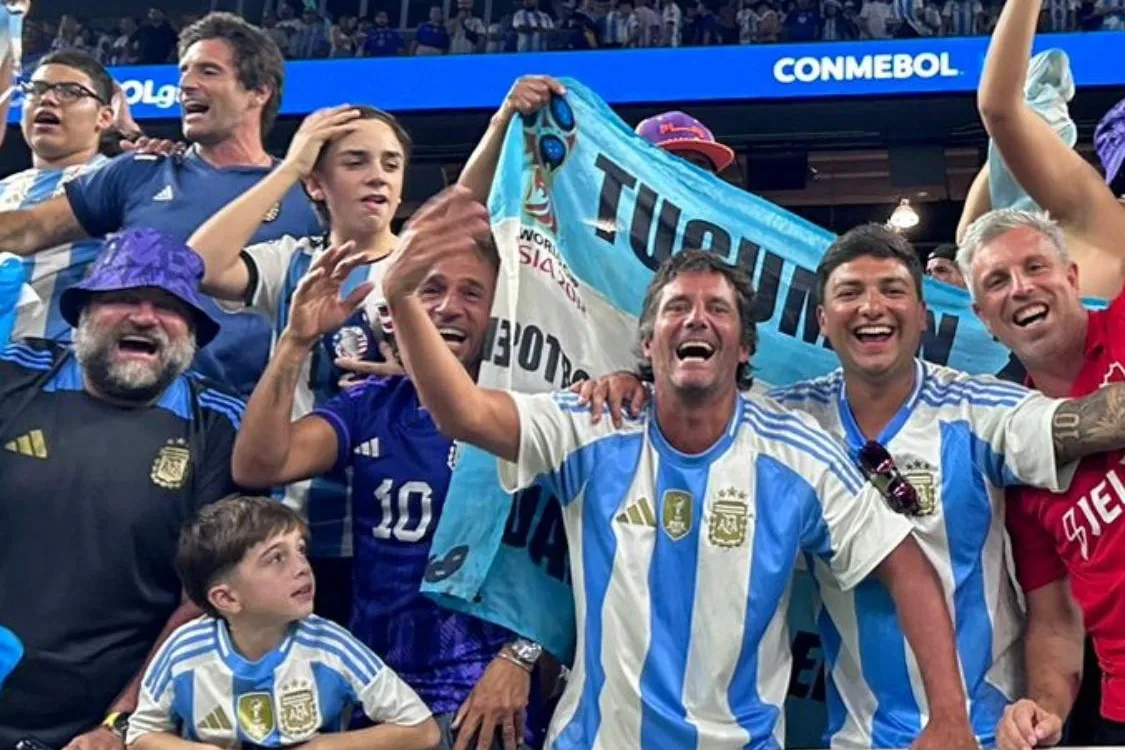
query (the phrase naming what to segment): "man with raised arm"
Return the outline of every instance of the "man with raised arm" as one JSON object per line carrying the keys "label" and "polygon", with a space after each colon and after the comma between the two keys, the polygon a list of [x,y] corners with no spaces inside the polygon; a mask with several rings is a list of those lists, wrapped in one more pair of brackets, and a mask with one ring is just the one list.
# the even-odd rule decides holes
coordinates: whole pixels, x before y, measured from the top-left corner
{"label": "man with raised arm", "polygon": [[489,233],[487,211],[461,186],[445,192],[416,214],[382,280],[399,346],[422,402],[444,434],[478,446],[502,458],[502,482],[512,492],[540,482],[561,499],[569,546],[580,635],[574,669],[549,731],[547,747],[669,748],[673,747],[776,748],[784,744],[783,704],[790,668],[784,609],[797,556],[805,550],[829,565],[844,590],[876,572],[888,586],[921,666],[930,708],[929,722],[916,748],[975,748],[956,661],[952,626],[937,577],[910,534],[910,522],[891,511],[835,441],[812,423],[764,399],[738,393],[750,384],[749,364],[755,345],[752,289],[744,273],[706,252],[683,252],[665,263],[649,286],[640,321],[637,352],[656,383],[654,401],[644,415],[617,428],[607,422],[595,425],[574,394],[523,395],[479,388],[453,355],[414,292],[438,259],[477,252]]}

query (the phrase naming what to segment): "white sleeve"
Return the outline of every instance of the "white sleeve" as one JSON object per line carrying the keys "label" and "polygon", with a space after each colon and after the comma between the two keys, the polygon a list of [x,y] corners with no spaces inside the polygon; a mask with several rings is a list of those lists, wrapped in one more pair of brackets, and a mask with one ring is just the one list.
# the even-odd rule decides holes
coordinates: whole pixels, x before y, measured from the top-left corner
{"label": "white sleeve", "polygon": [[147,734],[176,731],[177,724],[172,715],[172,698],[176,697],[173,680],[169,680],[157,698],[153,694],[153,690],[156,686],[156,668],[164,666],[164,652],[170,650],[177,634],[173,633],[156,652],[144,671],[144,677],[141,681],[141,693],[137,697],[137,706],[135,711],[129,715],[128,730],[125,735],[125,744],[132,744]]}
{"label": "white sleeve", "polygon": [[878,491],[869,483],[864,483],[857,493],[847,486],[832,468],[825,467],[815,488],[819,501],[820,518],[805,527],[814,533],[805,536],[806,549],[816,554],[827,563],[842,590],[849,590],[866,578],[913,530],[913,524],[904,516],[892,510]]}
{"label": "white sleeve", "polygon": [[254,265],[256,273],[256,283],[250,295],[250,308],[272,319],[276,319],[286,288],[286,278],[294,255],[302,250],[301,241],[291,236],[286,235],[278,239],[249,246],[242,251],[242,256]]}
{"label": "white sleeve", "polygon": [[131,745],[143,736],[152,733],[174,733],[178,725],[171,713],[171,707],[174,696],[174,688],[170,683],[163,691],[159,699],[155,698],[149,688],[153,668],[160,660],[154,657],[145,672],[138,698],[137,708],[129,715],[125,745]]}
{"label": "white sleeve", "polygon": [[368,718],[375,722],[403,726],[417,726],[432,716],[431,712],[414,690],[389,667],[384,664],[372,680],[357,691],[357,698]]}
{"label": "white sleeve", "polygon": [[578,406],[576,393],[561,392],[555,393],[528,394],[510,393],[519,414],[520,435],[518,460],[514,463],[499,461],[500,482],[505,491],[513,493],[541,482],[565,505],[579,494],[591,474],[595,460],[591,452],[581,449],[616,431],[608,417],[596,425],[591,424],[591,413],[588,406]]}
{"label": "white sleeve", "polygon": [[980,392],[970,401],[971,427],[974,434],[988,450],[974,450],[974,462],[996,487],[1023,484],[1059,492],[1067,490],[1078,462],[1062,467],[1057,466],[1052,431],[1052,419],[1062,400],[1049,398],[1040,393],[1015,384],[988,377],[975,377],[966,381],[967,386]]}

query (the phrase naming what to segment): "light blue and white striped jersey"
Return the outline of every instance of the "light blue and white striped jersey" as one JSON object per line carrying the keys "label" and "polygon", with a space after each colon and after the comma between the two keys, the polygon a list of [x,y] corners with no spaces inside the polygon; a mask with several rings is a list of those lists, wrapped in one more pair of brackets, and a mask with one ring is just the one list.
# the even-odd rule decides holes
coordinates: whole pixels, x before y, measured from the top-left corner
{"label": "light blue and white striped jersey", "polygon": [[707,452],[685,456],[666,442],[651,412],[616,429],[608,419],[592,426],[588,407],[579,406],[573,393],[513,395],[520,416],[519,462],[500,464],[501,480],[510,492],[539,482],[560,498],[570,556],[578,631],[574,668],[552,722],[546,746],[552,750],[778,749],[784,746],[784,704],[791,663],[786,613],[795,564],[803,550],[818,556],[833,570],[844,590],[859,584],[911,531],[911,523],[891,510],[849,460],[840,443],[807,419],[757,395],[739,395],[726,432]]}
{"label": "light blue and white striped jersey", "polygon": [[[49,338],[64,342],[71,341],[71,327],[62,317],[59,310],[59,299],[63,291],[84,279],[102,247],[101,239],[88,239],[72,243],[67,243],[39,251],[22,259],[30,284],[44,304],[36,306],[28,306],[17,314],[11,340],[27,337]],[[0,211],[26,209],[65,193],[65,185],[73,179],[99,168],[109,160],[98,153],[85,163],[58,169],[31,168],[14,174],[0,181]]]}
{"label": "light blue and white striped jersey", "polygon": [[[298,285],[315,259],[326,247],[323,237],[300,237],[284,236],[279,239],[249,246],[242,252],[256,268],[257,284],[252,294],[251,309],[264,315],[271,321],[273,338],[271,352],[288,322],[292,298]],[[344,471],[335,471],[306,481],[292,483],[285,488],[285,504],[301,513],[308,519],[310,531],[309,555],[313,557],[352,557],[353,536],[349,481]],[[338,383],[341,373],[327,356],[328,348],[318,345],[303,364],[295,393],[292,419],[298,420],[339,393]],[[367,328],[378,327],[383,317],[389,318],[380,283],[386,258],[375,263],[355,269],[344,282],[342,292],[345,296],[367,279],[375,283],[375,288],[353,320],[329,338],[345,335],[349,340],[365,341]],[[362,350],[354,355],[362,359]]]}
{"label": "light blue and white striped jersey", "polygon": [[345,730],[354,707],[360,707],[373,722],[416,727],[432,715],[415,692],[363,644],[333,622],[314,616],[295,622],[281,644],[255,662],[246,661],[234,648],[225,621],[205,616],[178,628],[158,651],[145,671],[136,712],[130,715],[127,745],[147,734],[157,732],[174,733],[186,739],[228,749],[249,743],[261,747],[283,747],[306,741],[319,734]]}
{"label": "light blue and white striped jersey", "polygon": [[[877,439],[892,455],[901,473],[915,488],[927,514],[913,518],[916,538],[939,575],[954,619],[957,643],[973,729],[981,742],[990,745],[1005,705],[1023,695],[1022,608],[1012,576],[1010,548],[1005,528],[1004,486],[1022,483],[1058,489],[1069,483],[1069,471],[1055,468],[1051,420],[1059,401],[991,376],[976,376],[918,361],[914,391]],[[927,703],[917,663],[901,629],[890,595],[880,581],[869,579],[848,593],[840,589],[822,563],[812,564],[823,606],[818,619],[828,670],[828,733],[832,748],[897,748],[909,746],[928,721]],[[845,397],[843,372],[839,371],[768,393],[785,406],[811,414],[823,428],[845,441],[852,456],[866,442]]]}

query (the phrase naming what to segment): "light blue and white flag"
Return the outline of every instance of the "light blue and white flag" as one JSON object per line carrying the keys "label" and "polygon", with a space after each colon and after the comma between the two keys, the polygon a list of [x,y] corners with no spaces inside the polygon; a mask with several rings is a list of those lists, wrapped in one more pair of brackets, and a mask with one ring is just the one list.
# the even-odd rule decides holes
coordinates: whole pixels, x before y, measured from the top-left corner
{"label": "light blue and white flag", "polygon": [[[827,372],[838,365],[817,326],[815,267],[834,235],[762,199],[733,186],[643,141],[593,93],[573,80],[565,80],[568,93],[532,118],[516,118],[509,128],[492,188],[490,210],[501,259],[491,332],[485,343],[480,379],[482,385],[527,392],[563,389],[576,379],[635,367],[635,333],[646,285],[662,261],[684,248],[706,248],[750,270],[759,296],[759,344],[754,364],[758,386],[787,384]],[[566,663],[573,653],[575,631],[564,535],[558,504],[534,490],[511,498],[499,488],[495,458],[466,445],[459,452],[448,500],[432,546],[434,554],[423,590],[445,604],[501,624],[538,641]],[[928,360],[976,373],[997,373],[1009,365],[1009,352],[995,342],[971,311],[966,292],[927,279],[925,292],[931,314],[921,353]]]}

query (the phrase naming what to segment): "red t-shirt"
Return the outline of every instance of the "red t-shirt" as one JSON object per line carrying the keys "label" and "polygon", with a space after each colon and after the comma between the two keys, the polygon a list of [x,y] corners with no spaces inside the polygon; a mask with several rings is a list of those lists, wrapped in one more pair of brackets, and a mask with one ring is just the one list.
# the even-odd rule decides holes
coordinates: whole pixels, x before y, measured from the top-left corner
{"label": "red t-shirt", "polygon": [[[1019,582],[1026,592],[1069,576],[1072,593],[1081,610],[1103,672],[1101,714],[1108,719],[1125,723],[1125,465],[1125,451],[1098,454],[1082,460],[1067,493],[1058,494],[1027,487],[1011,491],[1007,505],[1007,525],[1011,538]],[[1085,363],[1071,389],[1070,397],[1086,396],[1109,382],[1125,382],[1125,293],[1120,294],[1106,310],[1090,312],[1085,351]]]}

